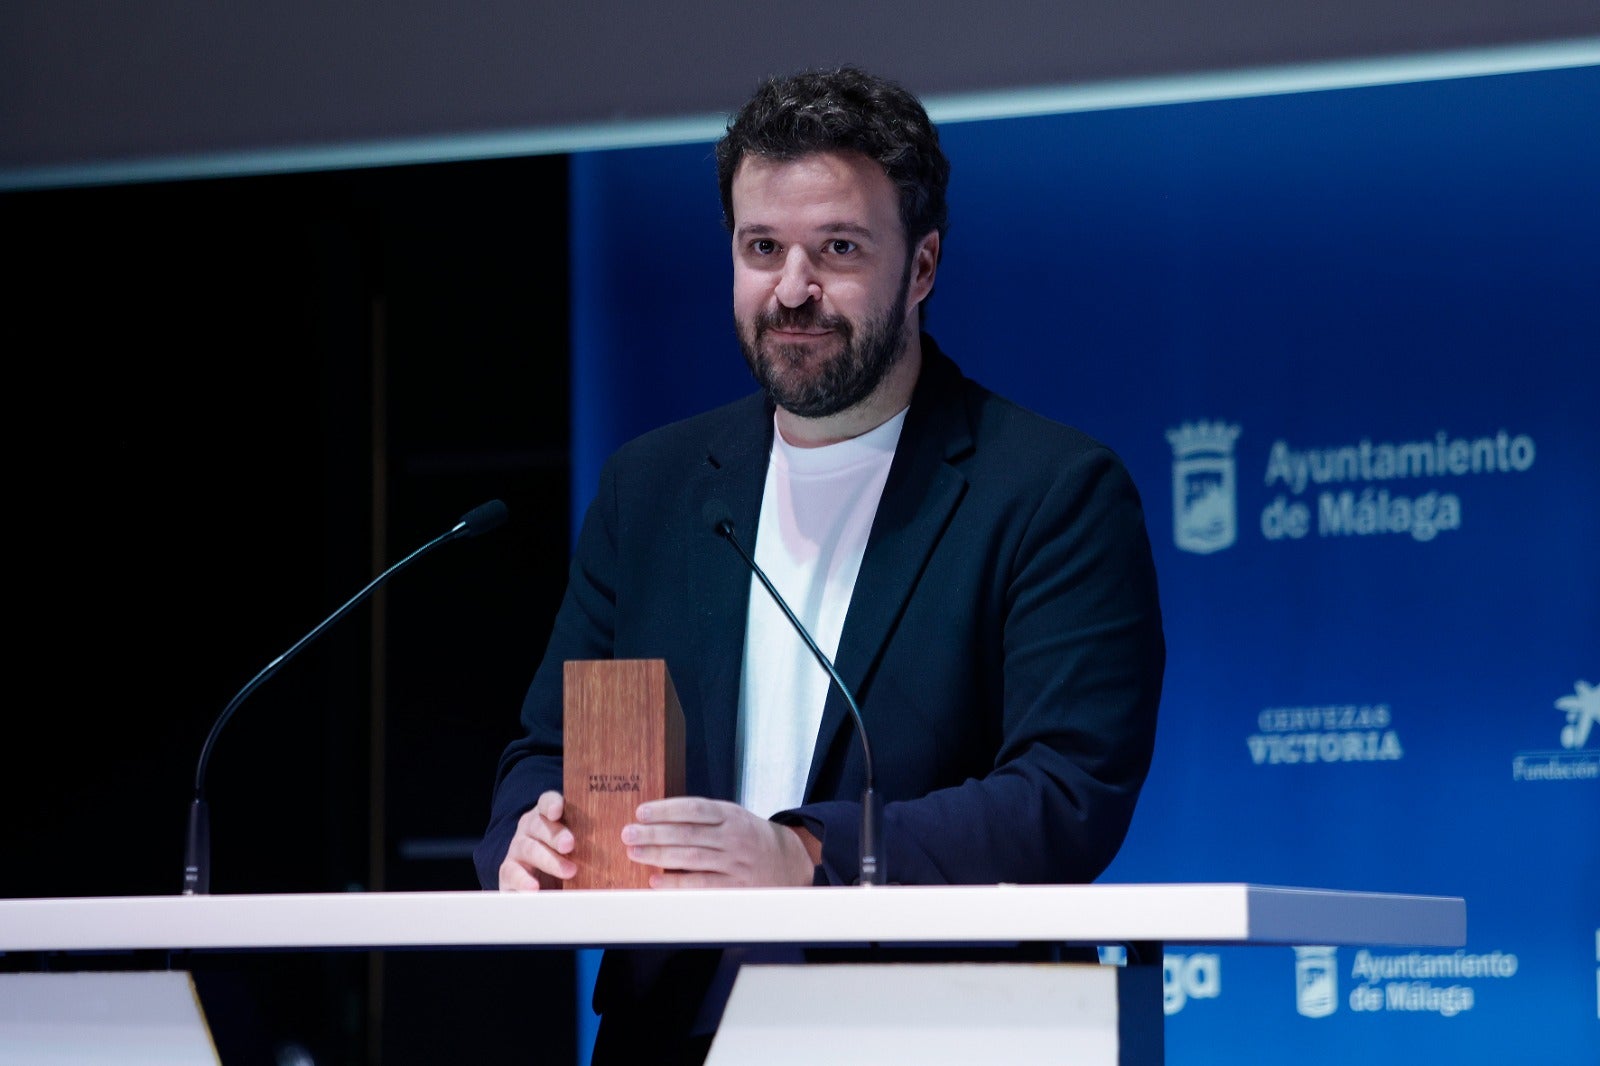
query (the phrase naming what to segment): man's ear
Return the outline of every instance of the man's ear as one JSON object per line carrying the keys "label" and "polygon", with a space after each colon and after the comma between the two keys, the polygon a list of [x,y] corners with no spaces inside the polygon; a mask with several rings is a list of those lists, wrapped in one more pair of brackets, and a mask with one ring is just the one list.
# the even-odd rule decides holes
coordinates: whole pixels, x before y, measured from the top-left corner
{"label": "man's ear", "polygon": [[924,236],[917,244],[911,256],[907,296],[907,306],[918,307],[933,289],[939,260],[940,244],[940,233],[934,229]]}

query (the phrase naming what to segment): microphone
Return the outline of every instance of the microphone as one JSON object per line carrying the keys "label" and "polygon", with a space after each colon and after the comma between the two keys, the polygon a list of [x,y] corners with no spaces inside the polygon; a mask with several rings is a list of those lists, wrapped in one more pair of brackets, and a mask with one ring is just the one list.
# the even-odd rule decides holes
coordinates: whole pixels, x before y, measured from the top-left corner
{"label": "microphone", "polygon": [[828,656],[823,652],[762,569],[736,538],[730,510],[720,499],[711,499],[702,510],[702,516],[712,531],[727,541],[737,552],[761,583],[827,673],[847,704],[859,738],[863,752],[865,784],[862,795],[862,815],[859,856],[859,883],[864,886],[888,884],[886,858],[879,855],[882,837],[882,802],[874,787],[873,759],[865,725],[855,698],[843,681]]}
{"label": "microphone", "polygon": [[221,730],[245,699],[307,645],[366,598],[391,576],[440,545],[458,539],[476,537],[496,529],[508,520],[508,507],[497,498],[468,511],[449,531],[431,540],[385,570],[322,622],[269,664],[240,690],[227,705],[214,724],[201,750],[195,776],[194,799],[190,805],[182,895],[208,895],[210,870],[209,815],[204,796],[205,776],[210,756]]}

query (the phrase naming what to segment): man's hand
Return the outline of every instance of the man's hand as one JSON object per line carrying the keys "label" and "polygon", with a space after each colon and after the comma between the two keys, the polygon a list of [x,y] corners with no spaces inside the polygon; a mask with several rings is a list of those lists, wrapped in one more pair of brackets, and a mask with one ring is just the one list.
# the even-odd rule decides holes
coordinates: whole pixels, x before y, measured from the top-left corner
{"label": "man's hand", "polygon": [[577,873],[577,865],[566,856],[575,847],[575,837],[563,823],[564,797],[553,790],[542,794],[534,807],[522,815],[498,874],[499,889],[503,891],[531,891],[543,888],[554,888]]}
{"label": "man's hand", "polygon": [[816,841],[810,834],[760,818],[737,804],[697,797],[676,797],[642,804],[636,812],[637,821],[625,827],[621,836],[632,861],[662,868],[666,872],[651,875],[651,888],[749,887],[760,886],[808,886],[812,884]]}

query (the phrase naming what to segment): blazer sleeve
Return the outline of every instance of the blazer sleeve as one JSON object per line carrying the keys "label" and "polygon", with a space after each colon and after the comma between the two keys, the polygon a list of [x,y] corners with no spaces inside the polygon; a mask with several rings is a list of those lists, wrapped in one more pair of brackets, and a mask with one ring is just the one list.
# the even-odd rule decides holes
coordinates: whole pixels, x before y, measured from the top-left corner
{"label": "blazer sleeve", "polygon": [[[985,776],[884,805],[883,850],[891,883],[1072,883],[1092,881],[1108,865],[1123,842],[1152,754],[1165,654],[1154,567],[1138,493],[1119,458],[1098,445],[1065,464],[1022,526],[1002,580],[1001,618],[985,619],[982,627],[997,630],[1002,693],[967,693],[974,702],[998,701],[1002,731],[991,769]],[[778,821],[806,825],[823,843],[817,883],[849,883],[857,877],[860,802],[830,799],[777,815]],[[976,647],[944,649],[932,654],[985,654]]]}

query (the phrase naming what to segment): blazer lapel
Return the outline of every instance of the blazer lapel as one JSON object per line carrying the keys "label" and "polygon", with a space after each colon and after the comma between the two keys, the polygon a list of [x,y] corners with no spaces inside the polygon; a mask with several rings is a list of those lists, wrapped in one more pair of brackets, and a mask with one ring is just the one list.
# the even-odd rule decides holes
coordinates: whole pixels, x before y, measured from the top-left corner
{"label": "blazer lapel", "polygon": [[[834,662],[841,678],[859,702],[871,673],[966,488],[966,479],[949,461],[972,448],[971,426],[962,400],[959,371],[924,334],[924,365],[873,523]],[[828,798],[812,796],[819,774],[850,712],[838,691],[829,691],[806,786],[806,801]],[[862,717],[870,723],[872,711],[863,703]]]}
{"label": "blazer lapel", "polygon": [[735,550],[711,529],[706,506],[715,500],[728,508],[740,545],[753,553],[773,431],[772,411],[758,395],[739,405],[720,433],[709,439],[699,475],[691,483],[687,502],[695,532],[688,538],[685,562],[686,592],[696,607],[693,615],[705,629],[692,643],[701,650],[700,691],[679,696],[695,699],[699,719],[703,723],[706,757],[706,796],[732,798],[736,787],[735,746],[740,683],[751,572]]}

